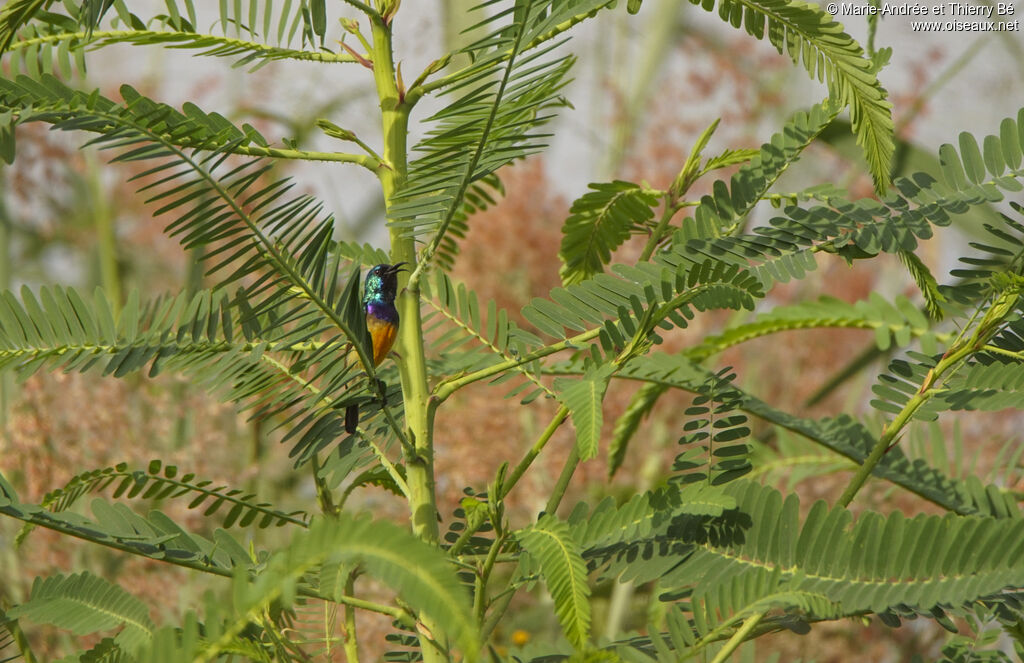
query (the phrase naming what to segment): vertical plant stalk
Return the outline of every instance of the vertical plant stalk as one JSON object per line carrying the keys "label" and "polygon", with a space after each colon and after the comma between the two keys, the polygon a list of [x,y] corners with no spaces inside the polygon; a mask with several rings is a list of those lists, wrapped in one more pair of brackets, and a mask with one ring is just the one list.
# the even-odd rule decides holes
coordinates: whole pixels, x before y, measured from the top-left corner
{"label": "vertical plant stalk", "polygon": [[[396,343],[401,380],[408,442],[406,465],[409,504],[413,533],[426,543],[436,545],[440,542],[435,493],[432,434],[434,408],[429,395],[419,302],[420,298],[418,283],[407,288],[408,279],[402,274],[399,284],[401,288],[397,303],[401,322]],[[390,24],[380,15],[371,14],[373,72],[382,114],[383,163],[378,172],[389,220],[392,197],[406,181],[408,163],[407,144],[410,107],[399,86],[394,64]],[[447,635],[431,620],[421,615],[421,622],[432,638],[421,638],[424,663],[437,663],[449,660],[446,649]],[[392,262],[405,262],[415,265],[416,255],[413,237],[392,226],[390,233]]]}

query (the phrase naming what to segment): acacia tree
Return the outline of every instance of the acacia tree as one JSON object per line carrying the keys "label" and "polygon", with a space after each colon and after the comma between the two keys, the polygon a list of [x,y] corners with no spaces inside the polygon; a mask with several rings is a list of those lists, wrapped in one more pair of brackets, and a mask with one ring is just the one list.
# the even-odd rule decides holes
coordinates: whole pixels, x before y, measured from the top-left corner
{"label": "acacia tree", "polygon": [[[573,204],[560,249],[563,285],[523,308],[527,328],[448,277],[473,212],[494,202],[501,167],[543,148],[541,128],[560,108],[574,61],[563,46],[575,25],[616,5],[609,0],[490,0],[477,9],[477,40],[440,58],[406,85],[392,57],[392,26],[403,17],[397,0],[349,1],[341,24],[358,44],[327,49],[328,5],[322,0],[220,3],[221,21],[201,34],[192,0],[167,1],[167,14],[141,18],[122,0],[10,0],[0,12],[0,43],[13,76],[0,81],[3,156],[14,159],[13,126],[38,121],[74,133],[120,162],[144,163],[139,192],[185,248],[202,247],[216,288],[147,303],[132,294],[119,310],[101,290],[90,296],[60,285],[0,297],[0,366],[24,376],[43,370],[96,371],[113,377],[175,370],[278,427],[299,471],[313,474],[320,514],[285,513],[253,495],[218,487],[156,460],[145,470],[120,465],[83,472],[38,505],[25,503],[0,474],[0,514],[122,551],[224,578],[225,587],[173,624],[154,625],[144,603],[113,583],[88,572],[37,579],[29,599],[0,612],[7,647],[34,661],[22,624],[51,623],[79,634],[117,631],[80,655],[80,660],[307,660],[321,645],[295,638],[294,606],[312,601],[345,606],[343,642],[349,661],[359,658],[354,611],[374,611],[394,620],[395,660],[501,659],[489,642],[515,595],[543,581],[565,640],[536,644],[516,660],[674,660],[697,656],[725,660],[745,639],[818,621],[875,615],[890,626],[919,615],[956,630],[950,615],[978,621],[996,616],[1021,652],[1019,590],[1024,584],[1023,527],[1014,492],[949,476],[899,448],[908,426],[950,410],[1018,407],[1024,328],[1019,318],[1024,225],[1004,214],[946,285],[939,285],[914,249],[959,213],[986,207],[1021,189],[1024,113],[979,143],[968,134],[941,150],[942,182],[924,173],[889,181],[893,121],[876,73],[886,54],[868,56],[827,13],[795,0],[721,0],[718,16],[775,47],[824,83],[828,99],[796,115],[759,149],[703,155],[717,122],[701,136],[667,191],[621,181],[597,183]],[[380,142],[373,148],[331,117],[317,123],[327,135],[360,147],[359,153],[303,151],[190,105],[181,112],[124,86],[119,101],[69,85],[88,49],[112,44],[185,48],[246,64],[286,59],[368,68],[380,101]],[[873,407],[887,418],[880,433],[850,414],[817,420],[782,412],[735,385],[731,370],[711,368],[711,359],[729,347],[771,334],[814,327],[873,328],[879,349],[903,351],[877,380]],[[486,380],[502,395],[555,398],[561,407],[523,457],[507,459],[488,486],[476,486],[449,519],[435,501],[435,415],[461,388]],[[600,454],[605,393],[641,383],[606,447],[611,473],[622,464],[643,415],[670,389],[694,393],[669,481],[623,502],[582,503],[560,518],[562,496],[578,465]],[[660,335],[711,309],[753,310],[777,282],[805,278],[823,252],[850,261],[898,253],[921,290],[925,312],[905,297],[848,303],[822,298],[747,316],[673,354],[659,351]],[[368,169],[379,178],[390,241],[386,252],[337,239],[333,220],[312,196],[296,195],[271,169],[279,159],[330,160]],[[836,505],[818,501],[801,519],[798,496],[742,478],[752,469],[750,415],[856,462],[858,468]],[[774,193],[775,181],[845,109],[881,198],[855,200],[834,186]],[[360,300],[360,269],[380,262],[409,262],[401,281],[398,361],[374,366]],[[633,583],[660,606],[644,634],[595,642],[591,627],[591,589],[602,579]],[[572,425],[576,441],[539,519],[516,523],[503,508],[559,427]],[[847,508],[871,475],[945,508],[945,517],[866,511],[855,521]],[[189,500],[210,518],[226,510],[212,539],[190,532],[159,511],[138,514],[119,499]],[[408,502],[408,528],[350,512],[345,498],[366,485],[383,485]],[[253,551],[228,529],[247,525],[291,527],[295,535],[278,549]],[[431,94],[443,101],[414,151],[408,145],[410,111]],[[356,579],[366,574],[395,591],[389,603],[360,598]],[[613,251],[638,232],[648,239],[639,261],[616,262]],[[699,201],[687,197],[694,183],[738,164]],[[767,200],[779,207],[767,225],[748,228],[748,215]],[[357,404],[359,424],[348,433],[344,412]],[[70,508],[92,493],[91,516]],[[445,330],[427,352],[424,330]],[[973,646],[966,640],[951,643],[950,656]]]}

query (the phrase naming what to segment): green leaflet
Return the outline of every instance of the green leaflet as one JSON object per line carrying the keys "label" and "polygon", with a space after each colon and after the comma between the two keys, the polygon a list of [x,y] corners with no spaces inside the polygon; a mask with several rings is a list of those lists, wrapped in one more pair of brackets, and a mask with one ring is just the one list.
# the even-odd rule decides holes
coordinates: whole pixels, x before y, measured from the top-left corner
{"label": "green leaflet", "polygon": [[146,645],[152,637],[155,626],[149,617],[149,610],[147,606],[120,587],[96,576],[85,572],[69,576],[58,575],[47,578],[36,578],[32,588],[29,600],[6,611],[9,617],[17,619],[23,618],[38,623],[44,623],[70,630],[78,636],[124,627],[115,638],[117,645],[129,651],[135,651]]}
{"label": "green leaflet", "polygon": [[577,542],[574,538],[567,523],[559,520],[551,515],[544,515],[534,526],[516,533],[521,545],[538,563],[548,589],[555,603],[555,609],[567,639],[578,649],[584,648],[589,641],[591,617],[590,610],[590,589],[587,580],[587,571]]}
{"label": "green leaflet", "polygon": [[798,160],[804,149],[824,131],[839,113],[828,101],[813,106],[805,112],[798,112],[760,148],[748,164],[743,165],[730,179],[727,187],[723,179],[714,182],[712,194],[703,196],[690,221],[683,223],[675,241],[679,242],[694,238],[709,238],[729,234],[742,227],[751,211],[763,198],[787,169]]}
{"label": "green leaflet", "polygon": [[933,344],[939,335],[931,331],[928,321],[918,308],[905,297],[897,296],[891,303],[873,291],[867,300],[861,300],[851,304],[833,297],[824,296],[816,300],[778,307],[758,315],[754,322],[742,323],[726,329],[720,334],[707,336],[698,344],[686,350],[685,355],[695,361],[704,360],[732,346],[770,334],[799,329],[835,327],[868,329],[874,331],[876,343],[881,350],[887,350],[894,342],[898,346],[907,346],[913,338],[927,338]]}
{"label": "green leaflet", "polygon": [[615,367],[610,362],[587,371],[580,380],[559,380],[554,384],[560,399],[570,412],[576,432],[576,448],[582,460],[588,460],[597,456],[600,437],[603,421],[603,399],[611,376]]}
{"label": "green leaflet", "polygon": [[[853,130],[864,153],[877,190],[884,194],[890,182],[889,169],[894,149],[891,104],[886,99],[887,93],[876,78],[872,62],[866,58],[860,45],[842,30],[842,26],[817,5],[796,0],[719,0],[718,15],[736,28],[743,26],[746,32],[758,39],[764,39],[766,28],[768,39],[780,54],[788,54],[795,64],[802,64],[812,78],[816,77],[828,85],[830,98],[837,104],[850,107]],[[715,6],[715,0],[690,0],[711,12]]]}
{"label": "green leaflet", "polygon": [[562,228],[563,235],[559,257],[562,262],[560,273],[563,284],[567,285],[580,282],[601,271],[611,258],[611,253],[635,232],[648,225],[654,216],[653,208],[659,201],[654,192],[629,182],[616,180],[610,183],[595,183],[589,185],[590,191],[575,201]]}
{"label": "green leaflet", "polygon": [[[178,477],[178,468],[173,465],[165,465],[159,460],[152,460],[146,470],[129,470],[126,464],[89,471],[75,476],[63,487],[46,494],[40,506],[53,512],[66,511],[86,494],[113,487],[113,496],[131,498],[140,496],[144,499],[162,500],[189,497],[189,509],[204,508],[204,515],[209,516],[226,506],[222,527],[255,525],[261,528],[290,524],[304,527],[308,526],[309,515],[301,511],[288,513],[273,509],[270,504],[257,502],[254,495],[238,489],[230,489],[226,486],[215,486],[211,480],[198,480],[191,472]],[[18,543],[22,542],[32,526],[27,524],[17,538]]]}
{"label": "green leaflet", "polygon": [[693,586],[697,595],[724,615],[751,603],[756,597],[718,592],[715,588],[734,579],[776,576],[780,587],[827,596],[848,615],[866,611],[878,613],[902,604],[924,612],[938,603],[956,605],[1024,583],[1024,567],[1017,552],[1024,521],[954,515],[905,517],[900,511],[887,516],[868,512],[850,528],[851,515],[844,509],[830,508],[822,500],[813,505],[802,524],[798,517],[799,503],[794,495],[785,500],[773,489],[739,481],[725,490],[737,499],[737,515],[719,532],[732,532],[716,539],[697,539],[694,554],[662,580],[665,586]]}
{"label": "green leaflet", "polygon": [[374,520],[368,517],[355,518],[342,512],[339,517],[318,521],[307,531],[299,532],[285,551],[273,557],[265,570],[235,603],[241,609],[263,603],[279,592],[287,594],[306,569],[325,563],[341,562],[351,566],[360,565],[370,575],[394,590],[413,610],[430,615],[462,650],[467,660],[474,660],[479,646],[475,623],[471,615],[469,598],[444,554],[438,549],[423,542],[404,529],[387,521]]}

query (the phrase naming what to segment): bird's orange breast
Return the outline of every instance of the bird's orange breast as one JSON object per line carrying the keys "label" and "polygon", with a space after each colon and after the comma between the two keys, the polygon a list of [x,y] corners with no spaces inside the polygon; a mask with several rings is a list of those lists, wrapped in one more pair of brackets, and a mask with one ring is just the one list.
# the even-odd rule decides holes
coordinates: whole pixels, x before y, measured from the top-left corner
{"label": "bird's orange breast", "polygon": [[371,336],[373,349],[373,359],[375,366],[380,364],[388,354],[393,345],[397,335],[397,325],[393,324],[370,315],[368,315],[366,320],[367,324],[367,328]]}

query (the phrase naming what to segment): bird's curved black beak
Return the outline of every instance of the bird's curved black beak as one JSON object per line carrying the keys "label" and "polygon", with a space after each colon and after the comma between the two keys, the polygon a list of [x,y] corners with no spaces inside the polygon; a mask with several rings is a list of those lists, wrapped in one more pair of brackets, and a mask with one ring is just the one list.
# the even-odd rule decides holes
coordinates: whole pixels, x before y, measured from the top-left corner
{"label": "bird's curved black beak", "polygon": [[399,262],[391,265],[389,269],[389,273],[396,274],[401,271],[410,271],[407,269],[404,267],[410,263],[407,262]]}

